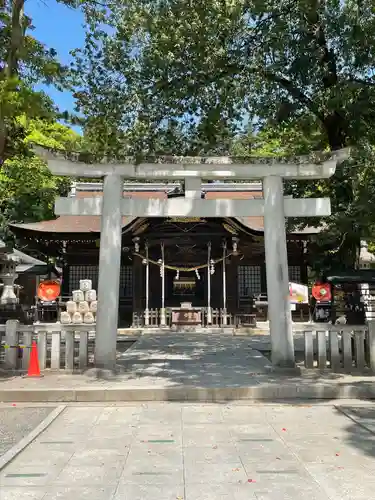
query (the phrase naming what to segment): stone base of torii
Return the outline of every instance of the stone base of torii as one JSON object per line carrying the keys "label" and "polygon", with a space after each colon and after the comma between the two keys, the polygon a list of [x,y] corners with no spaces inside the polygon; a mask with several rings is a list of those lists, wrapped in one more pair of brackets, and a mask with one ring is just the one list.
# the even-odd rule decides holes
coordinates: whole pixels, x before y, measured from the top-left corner
{"label": "stone base of torii", "polygon": [[[75,177],[103,178],[103,198],[59,198],[55,205],[55,215],[101,215],[97,323],[95,351],[95,364],[97,368],[115,369],[118,316],[122,229],[122,217],[218,217],[263,216],[269,317],[272,352],[272,363],[275,368],[295,368],[295,361],[290,302],[285,221],[286,217],[310,217],[331,215],[330,200],[326,198],[296,199],[283,197],[283,179],[319,179],[332,177],[338,162],[347,158],[349,152],[341,150],[312,162],[309,158],[297,158],[293,164],[273,158],[268,161],[253,159],[254,163],[240,164],[229,158],[177,158],[160,159],[160,163],[128,164],[86,164],[65,159],[63,155],[38,148],[36,152],[46,159],[53,174]],[[202,179],[241,181],[259,179],[263,180],[263,199],[249,200],[201,200],[201,183]],[[123,186],[127,179],[170,180],[185,180],[185,197],[165,200],[155,199],[131,199],[123,196]]]}

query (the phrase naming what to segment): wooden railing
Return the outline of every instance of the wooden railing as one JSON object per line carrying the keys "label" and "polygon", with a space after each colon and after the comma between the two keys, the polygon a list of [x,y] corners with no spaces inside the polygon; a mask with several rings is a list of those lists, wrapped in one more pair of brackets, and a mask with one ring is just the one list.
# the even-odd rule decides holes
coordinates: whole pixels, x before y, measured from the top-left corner
{"label": "wooden railing", "polygon": [[212,309],[212,326],[215,327],[232,327],[232,328],[236,326],[236,322],[235,317],[233,314],[228,313],[224,314],[224,310],[222,309],[214,308],[216,309]]}
{"label": "wooden railing", "polygon": [[15,320],[11,320],[4,325],[0,325],[0,337],[3,362],[4,367],[11,370],[24,371],[28,369],[31,346],[34,339],[37,344],[40,369],[63,370],[70,371],[86,369],[93,360],[93,354],[95,338],[95,324],[65,325],[59,323],[51,324],[44,324],[24,325]]}
{"label": "wooden railing", "polygon": [[[226,313],[226,323],[224,320],[224,313],[223,309],[215,308],[212,309],[212,323],[208,326],[207,319],[207,310],[203,307],[203,317],[202,326],[223,327],[236,327],[240,322],[235,314]],[[148,313],[148,328],[156,328],[160,326],[160,309],[154,308],[156,309],[150,309]],[[133,314],[132,328],[146,328],[145,311],[135,312]],[[172,324],[172,314],[170,309],[166,308],[165,314],[166,320],[166,325],[170,327]]]}
{"label": "wooden railing", "polygon": [[[1,366],[14,371],[24,372],[28,369],[31,345],[33,340],[37,341],[40,369],[63,370],[67,371],[84,370],[94,362],[95,324],[90,325],[86,324],[79,325],[47,324],[24,325],[15,320],[10,320],[4,325],[0,325],[0,356]],[[375,372],[375,321],[371,319],[366,326],[344,326],[322,325],[318,328],[316,324],[304,331],[304,363],[306,368],[324,370],[328,369],[334,372],[355,373]],[[223,311],[215,308],[212,316],[213,326],[221,326],[223,322]],[[158,326],[159,318],[159,310],[153,309],[150,316],[150,325]],[[235,317],[227,314],[227,326],[234,326]]]}
{"label": "wooden railing", "polygon": [[[148,327],[153,328],[160,326],[160,316],[159,309],[149,309],[148,317],[149,315]],[[135,328],[142,328],[146,327],[145,314],[144,310],[141,312],[133,312],[133,316],[132,327]],[[166,319],[168,325],[170,316],[166,310]]]}
{"label": "wooden railing", "polygon": [[304,331],[304,357],[305,367],[310,369],[315,368],[322,370],[330,369],[335,372],[355,373],[369,371],[375,372],[375,321],[369,321],[367,326],[322,325],[322,329],[317,329],[315,324],[314,329]]}

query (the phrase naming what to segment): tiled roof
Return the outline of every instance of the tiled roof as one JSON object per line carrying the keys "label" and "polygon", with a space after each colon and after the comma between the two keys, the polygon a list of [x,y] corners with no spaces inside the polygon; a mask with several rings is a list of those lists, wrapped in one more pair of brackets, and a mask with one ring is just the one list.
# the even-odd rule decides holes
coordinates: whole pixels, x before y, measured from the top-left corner
{"label": "tiled roof", "polygon": [[[100,233],[100,216],[79,216],[65,215],[52,220],[21,224],[11,224],[10,227],[20,228],[38,232],[63,233]],[[127,192],[125,196],[130,196],[146,198],[165,198],[168,196],[163,192]],[[91,191],[85,192],[81,191],[76,193],[76,197],[84,198],[85,197],[100,197],[104,194],[99,191]],[[132,219],[131,217],[123,217],[123,226],[126,226]]]}
{"label": "tiled roof", "polygon": [[[138,191],[132,192],[126,191],[123,195],[127,197],[146,198],[158,198],[163,199],[167,198],[167,193],[160,191],[161,192],[153,191]],[[80,198],[97,197],[102,197],[103,193],[102,191],[77,191],[76,196]]]}
{"label": "tiled roof", "polygon": [[[38,222],[18,224],[10,224],[11,227],[26,229],[31,231],[53,233],[83,233],[100,232],[100,216],[78,216],[64,215],[66,216],[61,216],[56,219]],[[125,226],[129,218],[123,216],[123,225]]]}

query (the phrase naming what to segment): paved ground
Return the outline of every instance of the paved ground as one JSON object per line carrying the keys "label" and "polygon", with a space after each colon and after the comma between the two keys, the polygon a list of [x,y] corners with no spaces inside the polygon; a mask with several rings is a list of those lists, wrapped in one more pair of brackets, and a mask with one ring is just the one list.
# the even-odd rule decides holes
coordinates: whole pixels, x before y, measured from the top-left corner
{"label": "paved ground", "polygon": [[[248,399],[260,399],[275,400],[295,398],[318,398],[325,399],[350,398],[375,398],[375,376],[351,376],[326,372],[322,373],[317,370],[304,371],[301,376],[269,373],[267,369],[271,363],[253,346],[261,343],[262,339],[216,335],[172,334],[144,335],[128,350],[118,354],[119,372],[114,376],[105,373],[89,372],[85,374],[46,373],[43,378],[31,378],[13,377],[0,379],[0,401],[52,401],[185,401],[214,401]],[[267,339],[263,339],[263,346]]]}
{"label": "paved ground", "polygon": [[119,357],[118,362],[128,372],[137,377],[150,377],[165,378],[173,383],[204,386],[214,384],[219,386],[224,382],[230,385],[234,382],[249,376],[267,373],[266,367],[270,365],[269,360],[251,347],[248,338],[216,335],[176,334],[162,335],[144,335],[128,350]]}
{"label": "paved ground", "polygon": [[[184,385],[204,387],[209,386],[218,387],[231,385],[236,386],[246,381],[255,381],[257,375],[267,373],[266,366],[270,365],[269,360],[249,346],[248,338],[240,337],[214,335],[206,336],[190,334],[166,334],[164,335],[145,335],[139,338],[133,346],[124,352],[119,353],[118,359],[119,373],[116,378],[117,382],[125,382],[135,386],[169,386]],[[48,380],[17,378],[1,380],[1,388],[41,386]]]}
{"label": "paved ground", "polygon": [[374,498],[375,478],[375,404],[348,403],[338,405],[288,406],[277,405],[194,405],[171,403],[113,406],[69,406],[40,436],[0,473],[1,500],[141,500],[367,500]]}
{"label": "paved ground", "polygon": [[0,407],[0,456],[4,453],[35,428],[51,411],[54,407],[25,407],[14,406],[10,407]]}

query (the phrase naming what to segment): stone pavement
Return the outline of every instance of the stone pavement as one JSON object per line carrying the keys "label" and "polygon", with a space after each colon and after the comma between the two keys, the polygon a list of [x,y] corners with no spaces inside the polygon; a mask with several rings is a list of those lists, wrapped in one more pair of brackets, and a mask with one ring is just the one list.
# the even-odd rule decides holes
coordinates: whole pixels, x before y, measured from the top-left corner
{"label": "stone pavement", "polygon": [[32,401],[36,402],[47,401],[177,401],[216,401],[245,399],[252,400],[260,399],[275,400],[295,398],[321,398],[325,399],[350,398],[375,398],[375,376],[351,376],[327,373],[321,373],[317,370],[303,372],[301,376],[269,373],[270,361],[253,348],[254,344],[248,337],[190,334],[172,334],[154,335],[143,335],[128,351],[118,353],[118,372],[114,375],[89,371],[84,374],[47,373],[43,378],[30,378],[12,377],[0,380],[0,401]]}
{"label": "stone pavement", "polygon": [[54,407],[0,407],[0,457],[13,446],[33,430],[38,425],[42,422]]}
{"label": "stone pavement", "polygon": [[172,383],[205,386],[213,384],[219,386],[227,384],[231,385],[246,377],[267,373],[270,361],[259,352],[251,347],[248,338],[222,335],[208,335],[185,333],[174,333],[161,335],[143,335],[131,348],[120,355],[117,362],[135,377],[142,377],[153,376],[161,379],[164,377]]}
{"label": "stone pavement", "polygon": [[312,405],[244,405],[239,404],[205,405],[170,403],[157,403],[104,406],[68,406],[44,432],[0,472],[0,500],[282,500],[367,500],[374,498],[375,478],[375,404],[340,402],[336,406],[316,404]]}

